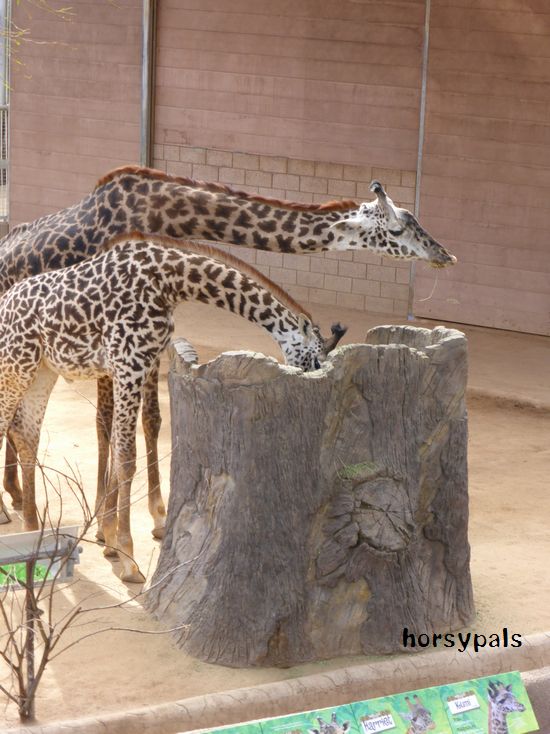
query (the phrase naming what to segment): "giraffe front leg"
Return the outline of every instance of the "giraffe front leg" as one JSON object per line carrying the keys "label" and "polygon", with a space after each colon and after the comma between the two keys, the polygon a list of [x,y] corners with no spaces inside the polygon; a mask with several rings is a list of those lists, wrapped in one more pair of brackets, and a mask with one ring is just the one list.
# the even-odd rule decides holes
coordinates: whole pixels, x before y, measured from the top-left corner
{"label": "giraffe front leg", "polygon": [[22,509],[23,497],[18,475],[18,457],[17,452],[13,444],[13,439],[8,431],[5,454],[5,463],[3,483],[4,489],[11,495],[13,508],[17,510]]}
{"label": "giraffe front leg", "polygon": [[154,523],[152,533],[153,537],[161,540],[164,536],[164,532],[166,516],[166,509],[162,497],[158,453],[158,438],[162,420],[160,412],[158,393],[159,359],[146,378],[143,388],[142,423],[146,445],[148,482],[148,507]]}
{"label": "giraffe front leg", "polygon": [[[97,486],[95,506],[95,513],[98,520],[98,529],[95,537],[100,541],[105,541],[103,522],[105,511],[106,494],[110,485],[109,460],[114,405],[113,398],[113,385],[110,377],[104,377],[97,380],[97,397],[96,428],[98,447],[98,463]],[[116,486],[108,490],[116,492]]]}
{"label": "giraffe front leg", "polygon": [[131,496],[131,485],[136,471],[136,430],[144,376],[124,374],[122,378],[114,380],[114,401],[115,405],[114,418],[113,464],[118,488],[118,519],[116,548],[122,565],[121,579],[126,582],[142,584],[145,580],[134,559],[133,546],[130,524]]}
{"label": "giraffe front leg", "polygon": [[23,521],[25,530],[39,530],[39,521],[35,498],[35,472],[41,428],[49,397],[57,379],[57,374],[48,368],[42,365],[36,372],[32,381],[19,403],[10,427],[12,437],[21,462],[23,486]]}

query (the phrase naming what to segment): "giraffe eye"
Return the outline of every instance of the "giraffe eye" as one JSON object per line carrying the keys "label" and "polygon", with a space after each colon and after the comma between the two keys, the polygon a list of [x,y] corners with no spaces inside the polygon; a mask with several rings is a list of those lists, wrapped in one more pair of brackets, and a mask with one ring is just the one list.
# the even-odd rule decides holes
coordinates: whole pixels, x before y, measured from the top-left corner
{"label": "giraffe eye", "polygon": [[403,234],[405,228],[404,227],[402,228],[393,230],[389,229],[388,231],[391,235],[396,237],[401,235],[402,234]]}

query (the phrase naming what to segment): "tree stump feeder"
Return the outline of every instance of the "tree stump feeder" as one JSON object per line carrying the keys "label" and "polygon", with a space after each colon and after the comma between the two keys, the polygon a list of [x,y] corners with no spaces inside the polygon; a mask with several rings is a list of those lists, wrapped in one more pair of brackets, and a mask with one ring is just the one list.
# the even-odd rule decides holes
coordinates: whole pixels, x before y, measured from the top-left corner
{"label": "tree stump feeder", "polygon": [[344,655],[403,652],[403,629],[416,633],[442,633],[468,625],[474,614],[469,564],[467,470],[467,420],[465,402],[467,351],[465,335],[453,329],[382,326],[368,332],[367,343],[336,348],[321,370],[307,374],[253,352],[226,353],[209,363],[193,367],[176,354],[169,377],[172,421],[171,489],[165,538],[147,599],[150,611],[167,626],[186,625],[175,635],[178,646],[203,661],[233,666],[283,666]]}

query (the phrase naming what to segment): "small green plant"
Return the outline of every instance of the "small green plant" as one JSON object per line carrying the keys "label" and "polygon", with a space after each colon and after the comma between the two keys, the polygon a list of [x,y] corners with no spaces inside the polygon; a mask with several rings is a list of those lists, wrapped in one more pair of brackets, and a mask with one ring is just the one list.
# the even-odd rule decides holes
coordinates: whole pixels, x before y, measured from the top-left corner
{"label": "small green plant", "polygon": [[339,478],[346,480],[350,480],[357,479],[366,475],[370,475],[374,474],[378,471],[378,467],[372,462],[366,461],[362,462],[343,466],[338,473]]}

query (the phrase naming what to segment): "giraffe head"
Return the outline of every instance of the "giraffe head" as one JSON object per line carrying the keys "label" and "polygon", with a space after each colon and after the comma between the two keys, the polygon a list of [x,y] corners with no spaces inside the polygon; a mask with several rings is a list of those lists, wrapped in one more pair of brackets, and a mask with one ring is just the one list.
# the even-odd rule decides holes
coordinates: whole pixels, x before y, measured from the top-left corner
{"label": "giraffe head", "polygon": [[323,338],[319,328],[302,312],[298,317],[297,329],[286,332],[283,338],[278,339],[280,345],[284,355],[286,364],[298,367],[306,371],[312,371],[320,368],[329,353],[337,344],[348,329],[338,323],[331,327],[332,334],[331,338]]}
{"label": "giraffe head", "polygon": [[511,685],[506,686],[499,681],[495,682],[491,681],[488,687],[488,698],[494,709],[502,716],[506,715],[513,712],[521,712],[525,711],[525,706],[519,702],[513,692]]}
{"label": "giraffe head", "polygon": [[341,724],[338,723],[336,714],[334,711],[332,714],[330,723],[326,723],[321,717],[316,717],[319,724],[319,728],[309,729],[310,734],[346,734],[350,727],[350,721],[345,721]]}
{"label": "giraffe head", "polygon": [[452,255],[423,228],[413,214],[404,208],[397,207],[387,195],[381,183],[373,180],[369,187],[376,195],[376,200],[362,204],[347,217],[332,224],[331,228],[336,235],[332,245],[333,249],[356,249],[365,248],[376,253],[399,259],[413,259],[427,261],[432,267],[443,267],[456,263],[456,257]]}
{"label": "giraffe head", "polygon": [[407,695],[405,699],[410,712],[403,714],[403,718],[411,723],[408,731],[412,734],[422,734],[431,730],[435,729],[436,725],[429,710],[424,706],[418,696],[414,694],[414,704]]}

